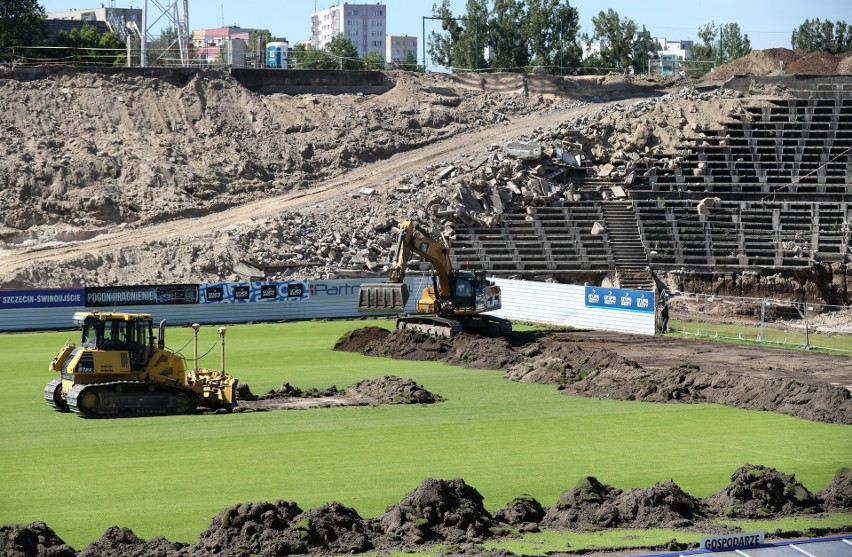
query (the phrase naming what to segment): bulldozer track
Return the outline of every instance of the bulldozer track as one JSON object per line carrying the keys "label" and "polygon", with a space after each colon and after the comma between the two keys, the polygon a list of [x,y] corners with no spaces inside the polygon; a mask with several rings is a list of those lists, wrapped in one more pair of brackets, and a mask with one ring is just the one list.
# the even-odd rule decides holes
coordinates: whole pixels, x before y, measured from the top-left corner
{"label": "bulldozer track", "polygon": [[119,232],[105,234],[88,240],[36,248],[0,250],[0,273],[8,273],[36,262],[62,262],[76,257],[114,251],[127,247],[168,238],[186,236],[189,230],[193,236],[211,232],[242,222],[274,216],[286,211],[311,207],[370,185],[385,183],[429,165],[452,159],[460,153],[527,133],[539,127],[548,127],[561,120],[589,111],[589,107],[554,110],[519,118],[501,127],[488,127],[457,134],[426,146],[398,153],[387,159],[366,165],[339,177],[278,196],[262,199],[203,216],[129,227]]}

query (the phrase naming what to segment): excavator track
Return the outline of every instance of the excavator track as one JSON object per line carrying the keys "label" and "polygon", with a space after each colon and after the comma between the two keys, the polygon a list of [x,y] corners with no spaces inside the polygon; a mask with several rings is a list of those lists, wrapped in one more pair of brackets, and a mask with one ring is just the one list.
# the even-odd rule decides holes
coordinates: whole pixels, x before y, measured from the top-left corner
{"label": "excavator track", "polygon": [[67,394],[68,408],[82,417],[91,418],[115,418],[193,413],[199,404],[199,397],[194,391],[178,386],[167,385],[150,381],[116,381],[116,382],[76,385]]}
{"label": "excavator track", "polygon": [[410,316],[400,316],[397,320],[397,330],[414,330],[432,336],[450,338],[462,332],[490,336],[504,336],[512,332],[512,326],[511,321],[494,316],[482,315],[453,319],[430,315],[418,315]]}
{"label": "excavator track", "polygon": [[433,315],[415,315],[411,316],[401,316],[397,318],[396,326],[398,330],[412,330],[433,336],[448,338],[457,335],[465,330],[463,325],[460,321],[441,317]]}
{"label": "excavator track", "polygon": [[44,390],[44,397],[47,404],[58,411],[65,412],[71,411],[62,395],[62,379],[54,379],[47,383]]}

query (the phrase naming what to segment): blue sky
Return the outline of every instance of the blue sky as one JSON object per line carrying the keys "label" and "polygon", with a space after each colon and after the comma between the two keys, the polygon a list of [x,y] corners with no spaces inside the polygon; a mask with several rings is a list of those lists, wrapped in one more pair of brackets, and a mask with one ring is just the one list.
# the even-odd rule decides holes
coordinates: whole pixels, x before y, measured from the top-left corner
{"label": "blue sky", "polygon": [[[640,1],[628,0],[574,0],[569,3],[579,10],[581,29],[592,34],[591,18],[601,11],[612,7],[622,18],[629,18],[646,27],[654,37],[665,37],[671,40],[689,39],[697,40],[697,31],[700,26],[712,20],[718,24],[736,22],[749,37],[754,48],[790,47],[791,32],[807,18],[843,20],[852,25],[852,3],[848,0],[685,0],[681,1],[657,0]],[[333,0],[189,0],[190,29],[203,29],[231,25],[253,28],[268,28],[274,36],[284,36],[292,43],[310,37],[310,13],[338,4]],[[387,10],[388,34],[413,35],[422,40],[423,16],[431,16],[434,0],[384,0]],[[99,6],[102,0],[40,0],[47,11],[90,8]],[[450,0],[454,15],[464,15],[466,0]],[[141,0],[114,0],[117,7],[141,7]],[[426,33],[438,28],[438,21],[426,21]],[[155,10],[153,0],[149,0],[149,10]]]}

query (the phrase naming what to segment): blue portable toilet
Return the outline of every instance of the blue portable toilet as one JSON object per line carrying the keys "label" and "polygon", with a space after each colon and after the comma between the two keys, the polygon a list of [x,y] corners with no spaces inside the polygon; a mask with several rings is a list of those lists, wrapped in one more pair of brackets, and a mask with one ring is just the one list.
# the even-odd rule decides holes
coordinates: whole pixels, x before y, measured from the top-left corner
{"label": "blue portable toilet", "polygon": [[289,44],[286,42],[277,42],[269,42],[266,47],[266,64],[267,68],[274,68],[287,69],[288,67]]}

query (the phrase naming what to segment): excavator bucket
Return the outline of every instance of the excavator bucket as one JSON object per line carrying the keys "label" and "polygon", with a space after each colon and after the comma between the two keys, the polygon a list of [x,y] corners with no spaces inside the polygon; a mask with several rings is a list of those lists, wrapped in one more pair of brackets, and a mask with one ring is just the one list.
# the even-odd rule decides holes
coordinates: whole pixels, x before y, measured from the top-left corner
{"label": "excavator bucket", "polygon": [[405,283],[369,283],[360,285],[359,294],[359,301],[358,308],[359,312],[403,312],[407,301],[409,297],[409,292]]}

